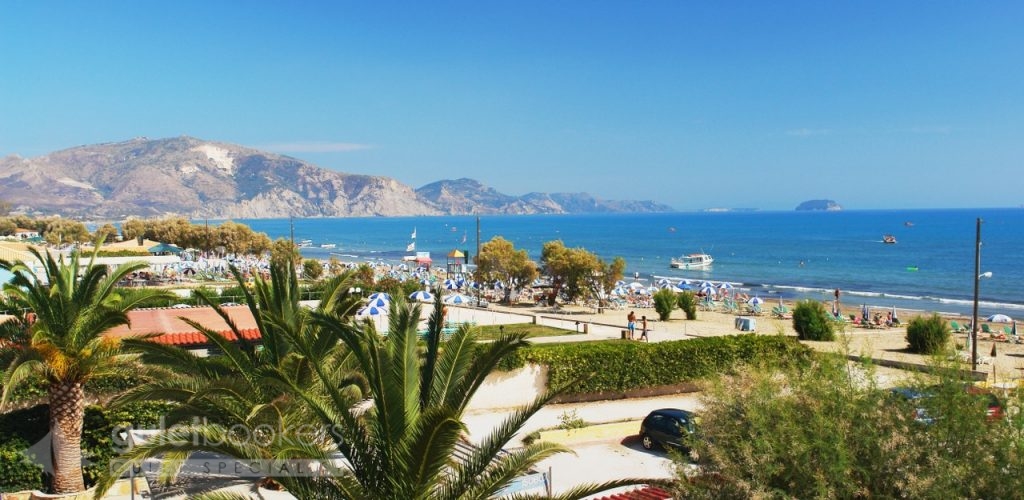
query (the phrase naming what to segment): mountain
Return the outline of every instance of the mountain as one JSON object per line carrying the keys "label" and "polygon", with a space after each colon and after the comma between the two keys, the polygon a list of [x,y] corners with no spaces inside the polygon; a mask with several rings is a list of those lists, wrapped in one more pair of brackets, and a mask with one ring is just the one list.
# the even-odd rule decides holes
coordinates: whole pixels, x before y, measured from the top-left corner
{"label": "mountain", "polygon": [[821,199],[823,200],[811,200],[803,202],[797,206],[795,210],[800,211],[839,211],[843,209],[838,203],[833,200]]}
{"label": "mountain", "polygon": [[435,182],[416,190],[390,177],[350,174],[324,169],[298,159],[241,146],[186,137],[151,140],[142,137],[122,142],[80,146],[29,159],[13,156],[0,158],[0,198],[20,211],[90,217],[117,218],[128,216],[181,215],[198,218],[261,218],[472,214],[567,213],[629,211],[668,211],[672,208],[650,202],[603,201],[586,194],[532,194],[520,197],[508,196],[470,179]]}
{"label": "mountain", "polygon": [[486,214],[551,214],[584,213],[641,212],[669,212],[674,210],[670,207],[648,201],[613,201],[600,199],[586,193],[530,193],[519,197],[503,194],[472,179],[463,178],[455,180],[441,180],[416,189],[417,194],[447,213]]}

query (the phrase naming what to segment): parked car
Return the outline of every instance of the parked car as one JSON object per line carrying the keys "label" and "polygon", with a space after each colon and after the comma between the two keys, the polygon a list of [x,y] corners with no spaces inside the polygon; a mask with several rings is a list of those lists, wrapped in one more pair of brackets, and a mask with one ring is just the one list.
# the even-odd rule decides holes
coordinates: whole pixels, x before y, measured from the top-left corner
{"label": "parked car", "polygon": [[672,447],[680,449],[685,452],[689,452],[686,442],[687,438],[696,432],[695,414],[689,411],[675,408],[665,408],[651,411],[642,422],[639,433],[642,446],[646,449],[653,449],[656,445],[665,448]]}

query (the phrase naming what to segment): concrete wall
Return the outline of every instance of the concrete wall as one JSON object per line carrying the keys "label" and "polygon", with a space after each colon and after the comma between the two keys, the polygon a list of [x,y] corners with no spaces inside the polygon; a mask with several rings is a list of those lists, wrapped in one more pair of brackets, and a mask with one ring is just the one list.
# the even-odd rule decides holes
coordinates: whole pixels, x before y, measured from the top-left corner
{"label": "concrete wall", "polygon": [[522,368],[509,372],[495,372],[489,375],[471,400],[468,409],[473,410],[511,408],[527,405],[544,393],[547,380],[547,367],[536,365],[528,365]]}

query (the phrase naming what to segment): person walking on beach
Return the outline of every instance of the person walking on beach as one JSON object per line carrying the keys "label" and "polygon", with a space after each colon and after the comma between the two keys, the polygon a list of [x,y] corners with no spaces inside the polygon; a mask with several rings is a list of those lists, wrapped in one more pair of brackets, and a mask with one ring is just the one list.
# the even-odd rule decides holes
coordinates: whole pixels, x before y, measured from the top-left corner
{"label": "person walking on beach", "polygon": [[636,317],[634,311],[630,311],[627,316],[628,340],[634,340],[634,335],[636,324]]}
{"label": "person walking on beach", "polygon": [[641,335],[638,340],[649,341],[648,334],[648,323],[645,315],[641,317]]}

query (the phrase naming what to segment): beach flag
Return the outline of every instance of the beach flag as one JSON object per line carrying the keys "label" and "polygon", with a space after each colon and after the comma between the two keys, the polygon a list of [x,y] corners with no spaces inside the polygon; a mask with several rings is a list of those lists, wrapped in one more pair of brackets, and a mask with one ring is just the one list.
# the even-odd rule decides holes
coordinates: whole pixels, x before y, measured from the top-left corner
{"label": "beach flag", "polygon": [[415,242],[413,242],[409,244],[406,249],[407,252],[411,252],[415,250]]}
{"label": "beach flag", "polygon": [[416,239],[417,232],[415,227],[412,233],[411,232],[411,237],[412,239]]}

